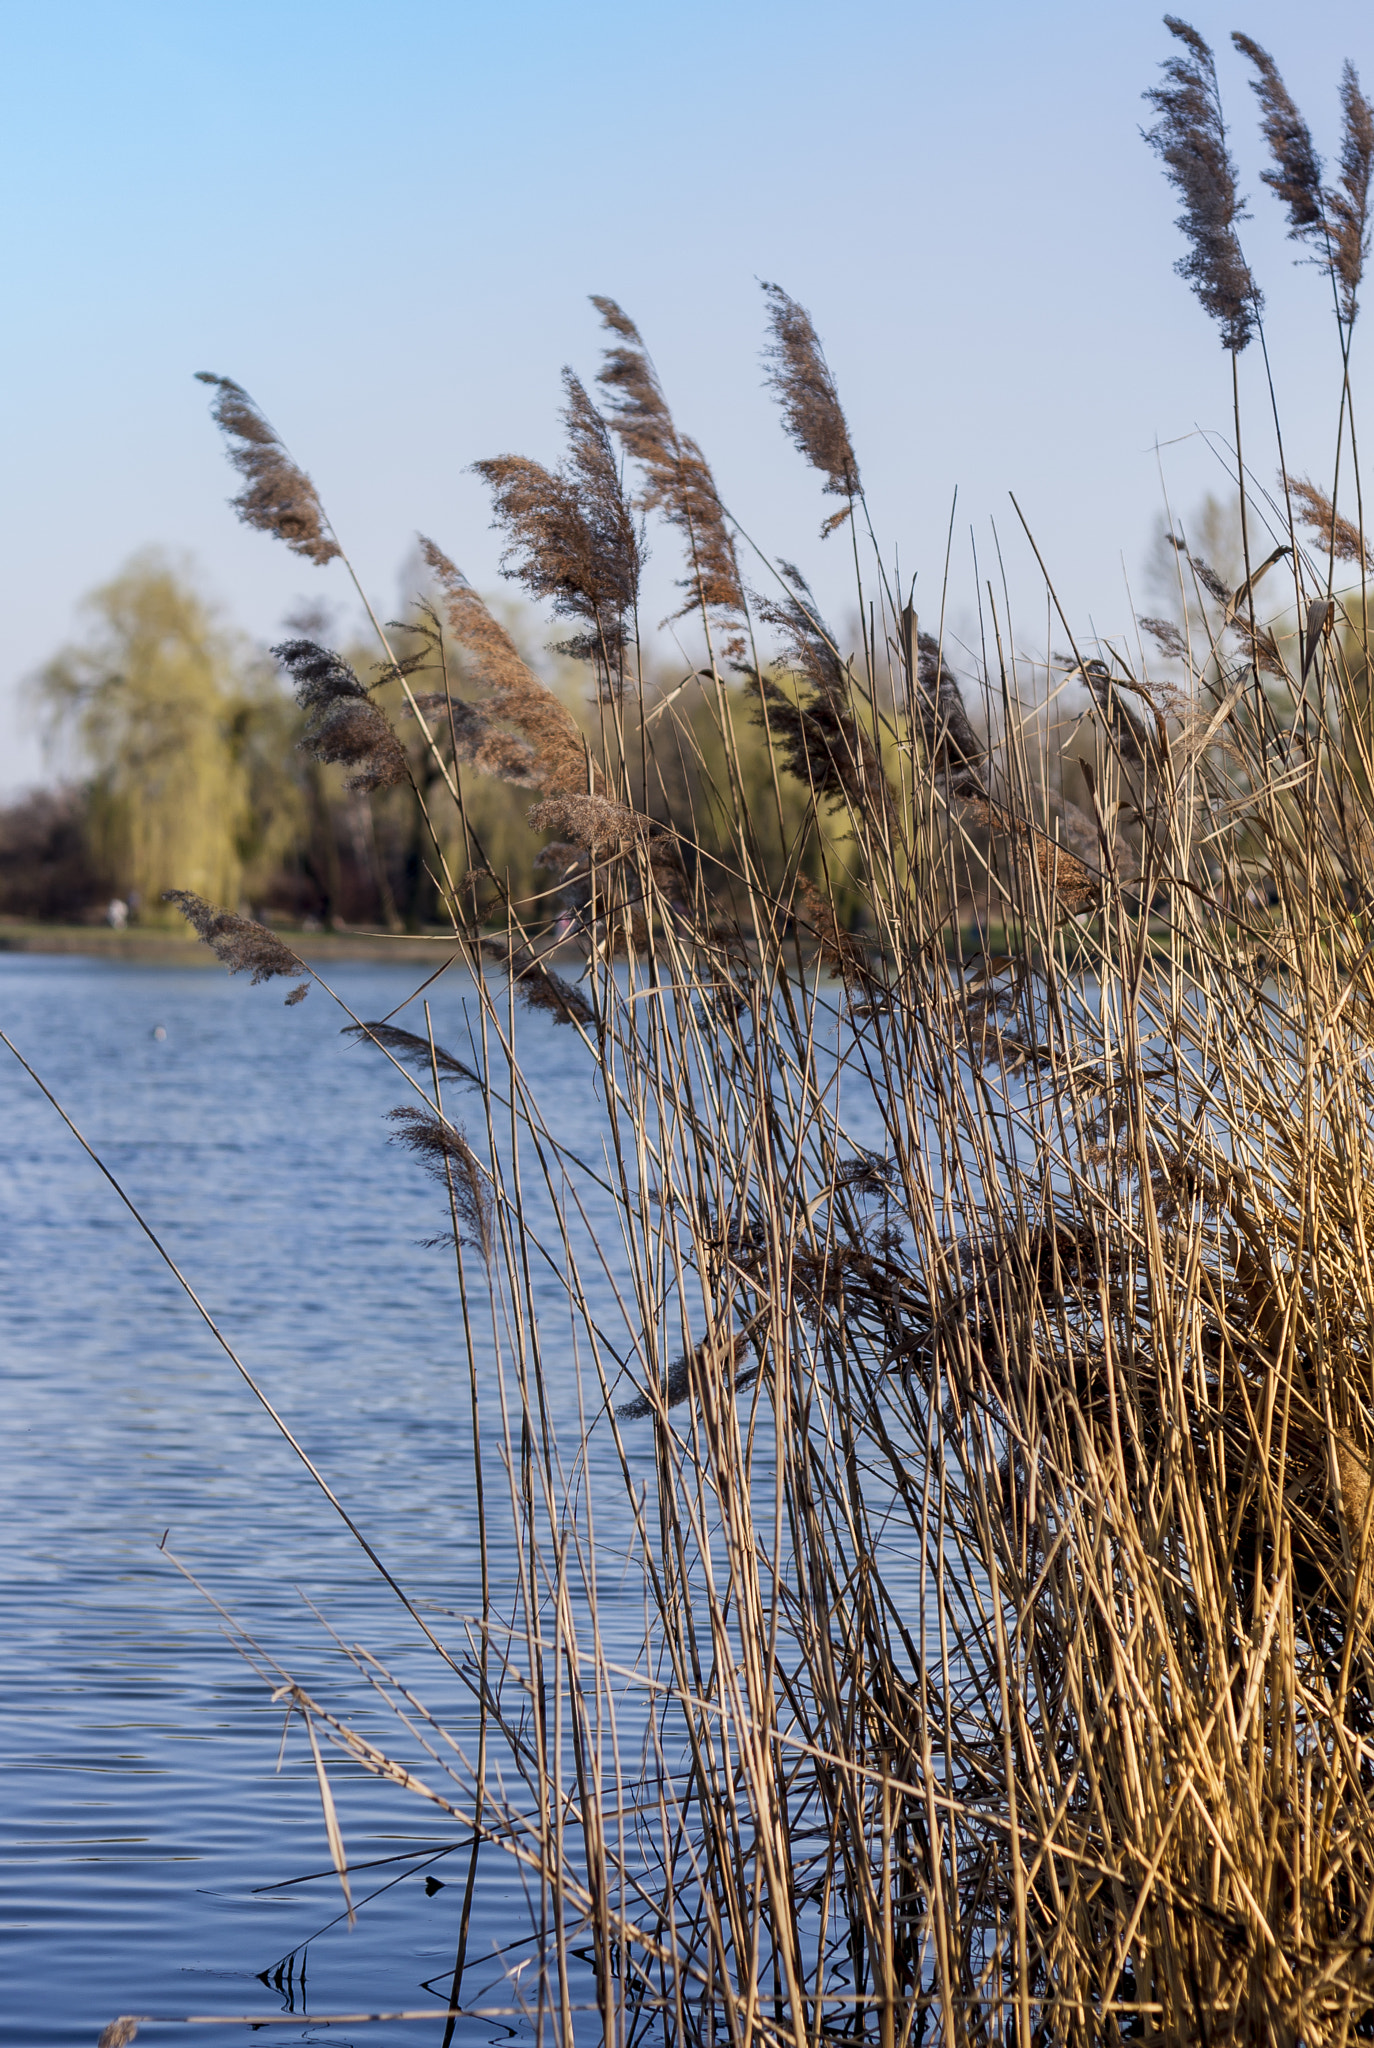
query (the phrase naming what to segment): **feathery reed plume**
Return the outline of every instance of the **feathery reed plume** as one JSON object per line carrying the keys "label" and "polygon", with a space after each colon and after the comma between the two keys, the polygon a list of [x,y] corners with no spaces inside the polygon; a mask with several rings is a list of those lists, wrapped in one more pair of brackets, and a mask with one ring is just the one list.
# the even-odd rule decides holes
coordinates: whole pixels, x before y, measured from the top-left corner
{"label": "feathery reed plume", "polygon": [[[340,1034],[361,1043],[372,1043],[390,1052],[397,1060],[427,1074],[431,1071],[431,1045],[429,1039],[384,1022],[363,1022],[342,1027]],[[468,1065],[436,1044],[433,1048],[433,1062],[441,1074],[478,1087],[482,1085],[480,1076]]]}
{"label": "feathery reed plume", "polygon": [[[586,789],[589,772],[594,773],[581,733],[568,712],[523,662],[512,640],[460,570],[432,541],[420,536],[421,553],[443,591],[451,629],[473,662],[479,681],[493,693],[487,711],[513,725],[535,751],[534,784],[552,793]],[[496,749],[481,759],[486,742],[474,726],[468,724],[474,765],[484,767],[500,758]],[[487,769],[530,787],[523,757],[510,757],[512,766]]]}
{"label": "feathery reed plume", "polygon": [[1140,628],[1151,635],[1165,656],[1173,660],[1186,660],[1188,652],[1187,643],[1183,633],[1176,623],[1158,618],[1142,616],[1137,619]]}
{"label": "feathery reed plume", "polygon": [[822,618],[808,583],[800,569],[788,561],[777,564],[787,589],[781,597],[755,597],[758,615],[782,634],[782,658],[786,667],[799,676],[816,696],[829,699],[838,705],[848,705],[851,684],[845,663],[839,655],[836,638]]}
{"label": "feathery reed plume", "polygon": [[1239,354],[1251,339],[1263,301],[1240,248],[1234,225],[1244,215],[1236,192],[1235,169],[1228,150],[1212,51],[1198,32],[1182,20],[1166,14],[1164,24],[1189,53],[1166,59],[1161,66],[1167,82],[1144,93],[1161,118],[1143,137],[1159,156],[1185,207],[1176,223],[1192,245],[1190,253],[1176,262],[1176,271],[1188,282],[1207,314],[1218,322],[1225,348]]}
{"label": "feathery reed plume", "polygon": [[969,721],[959,684],[944,660],[939,641],[927,632],[917,636],[916,682],[918,711],[933,767],[946,778],[953,795],[980,794],[983,787],[980,772],[986,754]]}
{"label": "feathery reed plume", "polygon": [[879,1152],[864,1150],[837,1166],[833,1175],[835,1187],[880,1195],[890,1190],[898,1176],[897,1163]]}
{"label": "feathery reed plume", "polygon": [[[647,480],[642,502],[647,510],[659,510],[686,540],[692,574],[681,583],[690,593],[676,616],[683,616],[698,605],[731,621],[745,610],[736,554],[711,470],[697,443],[677,430],[647,351],[636,326],[612,299],[594,295],[592,299],[608,330],[619,337],[621,345],[608,348],[598,380],[612,396],[612,425],[626,452],[643,468]],[[737,632],[732,630],[728,653],[743,651]]]}
{"label": "feathery reed plume", "polygon": [[482,940],[482,952],[505,967],[517,995],[528,1007],[550,1013],[556,1023],[587,1026],[593,1023],[595,1014],[591,1005],[579,989],[545,965],[524,942],[497,935]]}
{"label": "feathery reed plume", "polygon": [[1123,762],[1132,767],[1142,766],[1153,751],[1153,737],[1122,699],[1122,683],[1114,678],[1106,663],[1098,659],[1092,659],[1080,665],[1079,670],[1108,730],[1115,740]]}
{"label": "feathery reed plume", "polygon": [[681,858],[675,839],[657,821],[620,803],[601,796],[583,793],[551,797],[533,805],[528,814],[528,822],[535,830],[556,832],[595,860],[606,860],[644,849],[652,869],[676,874],[681,868]]}
{"label": "feathery reed plume", "polygon": [[1186,542],[1179,536],[1171,534],[1165,536],[1168,544],[1189,564],[1202,587],[1219,603],[1227,604],[1232,596],[1226,584],[1204,558],[1189,552]]}
{"label": "feathery reed plume", "polygon": [[534,857],[533,865],[537,869],[551,874],[562,883],[577,884],[587,873],[589,857],[584,849],[566,841],[554,841],[542,848]]}
{"label": "feathery reed plume", "polygon": [[781,597],[755,597],[758,616],[781,632],[781,663],[801,685],[796,701],[769,678],[744,670],[760,700],[753,718],[770,734],[787,769],[814,790],[818,799],[851,803],[860,809],[887,804],[891,792],[875,745],[854,714],[852,680],[804,576],[793,564],[781,560],[778,566],[787,588]]}
{"label": "feathery reed plume", "polygon": [[762,287],[769,300],[768,316],[773,338],[764,350],[767,380],[778,397],[788,435],[804,458],[825,477],[824,492],[844,498],[848,502],[823,523],[820,537],[825,538],[851,515],[853,501],[861,492],[860,474],[837,389],[809,314],[778,285],[765,283]]}
{"label": "feathery reed plume", "polygon": [[864,949],[840,924],[833,903],[825,898],[808,877],[798,876],[795,893],[802,906],[802,912],[794,912],[816,938],[820,960],[849,988],[869,985],[872,979]]}
{"label": "feathery reed plume", "polygon": [[245,480],[245,489],[231,502],[244,524],[280,538],[294,552],[322,567],[341,554],[312,481],[292,460],[281,441],[249,395],[233,380],[202,371],[197,379],[216,388],[211,415],[228,440],[230,460]]}
{"label": "feathery reed plume", "polygon": [[1024,868],[1029,848],[1048,895],[1057,899],[1059,907],[1075,914],[1092,907],[1098,899],[1102,877],[1080,857],[1064,846],[1050,840],[1002,812],[1002,823],[1016,835],[1018,861]]}
{"label": "feathery reed plume", "polygon": [[1023,878],[1037,872],[1054,911],[1076,913],[1092,906],[1096,902],[1103,878],[1072,850],[1033,827],[1027,820],[991,798],[970,789],[957,790],[966,814],[1003,843]]}
{"label": "feathery reed plume", "polygon": [[722,1386],[740,1390],[757,1378],[760,1369],[756,1360],[741,1370],[736,1369],[748,1341],[748,1331],[734,1331],[720,1341],[707,1340],[680,1355],[670,1366],[656,1399],[647,1393],[635,1397],[615,1409],[617,1420],[641,1420],[663,1408],[673,1408],[688,1399],[705,1374],[712,1371]]}
{"label": "feathery reed plume", "polygon": [[494,725],[486,710],[444,692],[426,692],[415,695],[416,709],[438,722],[437,739],[449,738],[456,751],[457,760],[518,787],[533,790],[542,786],[544,767],[530,743]]}
{"label": "feathery reed plume", "polygon": [[1276,679],[1286,682],[1291,680],[1272,630],[1257,624],[1252,626],[1248,614],[1242,613],[1230,621],[1231,629],[1239,640],[1247,660],[1259,671],[1273,675]]}
{"label": "feathery reed plume", "polygon": [[1358,292],[1370,246],[1369,188],[1374,160],[1374,106],[1363,96],[1355,69],[1348,59],[1343,68],[1341,91],[1343,118],[1340,185],[1327,193],[1327,203],[1332,225],[1332,263],[1339,290],[1342,316],[1348,325],[1354,322],[1358,309]]}
{"label": "feathery reed plume", "polygon": [[1336,511],[1329,497],[1309,479],[1284,478],[1288,489],[1296,504],[1301,521],[1320,536],[1322,545],[1330,550],[1336,559],[1353,563],[1367,573],[1374,573],[1374,553],[1362,540],[1358,528]]}
{"label": "feathery reed plume", "polygon": [[107,2025],[102,2031],[98,2039],[97,2048],[127,2048],[136,2038],[138,2031],[138,2022],[133,2016],[121,2016]]}
{"label": "feathery reed plume", "polygon": [[624,658],[629,622],[637,600],[642,563],[641,531],[623,489],[606,423],[571,370],[562,372],[568,401],[564,413],[570,453],[556,472],[526,458],[504,455],[471,465],[492,491],[497,524],[510,538],[500,566],[539,599],[551,599],[554,613],[581,621],[583,630],[556,650],[598,665],[604,685],[618,693],[624,681]]}
{"label": "feathery reed plume", "polygon": [[[163,893],[163,900],[176,905],[201,938],[231,972],[250,971],[253,986],[277,976],[295,978],[304,972],[304,963],[269,929],[257,921],[213,907],[192,891],[172,890]],[[308,981],[302,981],[285,999],[289,1006],[303,1000],[308,990]]]}
{"label": "feathery reed plume", "polygon": [[404,750],[385,716],[371,700],[367,689],[343,657],[311,640],[294,639],[273,647],[271,652],[294,679],[297,703],[310,715],[300,746],[319,762],[347,764],[355,769],[345,785],[352,791],[366,792],[397,785],[407,779],[408,771]]}
{"label": "feathery reed plume", "polygon": [[[462,1237],[487,1261],[493,1248],[490,1192],[479,1161],[462,1133],[428,1107],[407,1105],[389,1111],[389,1121],[399,1126],[394,1141],[403,1144],[415,1154],[426,1171],[450,1190]],[[450,1241],[446,1236],[429,1241],[438,1245]]]}
{"label": "feathery reed plume", "polygon": [[1254,66],[1259,75],[1250,82],[1262,110],[1262,131],[1276,167],[1261,173],[1263,182],[1268,185],[1288,212],[1290,238],[1309,241],[1322,235],[1326,225],[1321,160],[1316,152],[1308,126],[1292,100],[1271,56],[1249,36],[1233,31],[1232,43]]}
{"label": "feathery reed plume", "polygon": [[752,718],[767,734],[785,770],[813,791],[816,799],[835,805],[851,802],[861,806],[869,793],[882,793],[869,781],[874,770],[885,790],[886,782],[870,742],[851,715],[839,709],[830,697],[792,697],[770,678],[749,670],[749,680],[759,700]]}

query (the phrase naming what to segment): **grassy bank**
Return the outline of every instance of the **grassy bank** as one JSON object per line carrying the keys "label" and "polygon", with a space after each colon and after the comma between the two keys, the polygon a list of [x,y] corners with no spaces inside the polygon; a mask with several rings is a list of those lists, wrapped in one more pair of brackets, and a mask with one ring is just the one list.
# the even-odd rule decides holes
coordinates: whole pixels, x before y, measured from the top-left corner
{"label": "grassy bank", "polygon": [[[198,966],[211,964],[210,958],[185,926],[164,929],[137,926],[114,930],[102,925],[64,925],[0,919],[0,953],[82,954],[111,959]],[[281,942],[308,961],[359,960],[436,963],[453,955],[452,939],[439,932],[413,936],[298,930],[276,927]]]}

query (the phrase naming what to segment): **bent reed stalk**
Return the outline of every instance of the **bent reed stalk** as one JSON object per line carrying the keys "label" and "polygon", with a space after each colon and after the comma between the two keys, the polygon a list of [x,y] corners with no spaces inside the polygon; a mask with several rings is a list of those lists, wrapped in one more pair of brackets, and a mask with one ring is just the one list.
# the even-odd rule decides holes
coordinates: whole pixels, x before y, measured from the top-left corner
{"label": "bent reed stalk", "polygon": [[[596,674],[599,733],[583,742],[448,558],[426,543],[441,593],[416,660],[441,682],[414,705],[454,800],[462,858],[434,823],[434,865],[480,1025],[464,1058],[394,1024],[351,1023],[412,1082],[395,1133],[445,1185],[467,1336],[484,1580],[459,1656],[481,1712],[472,1753],[370,1655],[348,1653],[398,1718],[397,1748],[380,1747],[241,1634],[243,1651],[311,1732],[335,1862],[347,1874],[323,1760],[333,1748],[471,1832],[464,1944],[478,1847],[518,1866],[539,1941],[523,2010],[554,2040],[762,2043],[1338,2042],[1374,2036],[1374,744],[1364,530],[1311,482],[1267,491],[1240,469],[1247,574],[1234,591],[1179,537],[1180,620],[1148,620],[1163,666],[1076,639],[1057,676],[1015,654],[1012,623],[990,598],[980,734],[947,657],[882,567],[835,382],[805,310],[769,285],[768,380],[853,542],[862,649],[846,655],[800,572],[750,559],[698,443],[678,431],[639,331],[608,299],[607,423],[569,372],[571,457],[557,473],[507,457],[483,464],[516,573],[580,625],[573,647]],[[1234,357],[1262,327],[1208,45],[1171,19],[1178,40],[1151,139],[1186,200],[1187,276]],[[1269,57],[1239,38],[1260,72],[1267,133],[1337,290],[1340,446],[1359,477],[1348,363],[1374,119],[1347,72],[1344,184],[1332,195]],[[678,533],[704,646],[701,720],[648,686],[639,626],[640,504]],[[463,777],[491,771],[533,791],[552,888],[522,903],[494,876],[464,811]],[[521,1004],[576,1034],[605,1106],[605,1157],[575,1156],[540,1099]],[[598,1626],[599,1521],[613,1523],[645,1604],[640,1652],[618,1662]],[[332,759],[397,760],[370,692],[350,671],[325,732]],[[1047,706],[1069,677],[1083,686],[1091,748],[1057,760]],[[233,964],[284,972],[209,909],[186,911]],[[486,1562],[497,1521],[514,1532],[517,1592],[499,1612]],[[743,764],[751,728],[765,734],[775,859]],[[542,1331],[536,1303],[552,1272],[567,1297],[576,1357]],[[279,536],[298,548],[301,503],[336,547],[309,481],[293,469]],[[585,1447],[605,1433],[624,1497],[593,1503]],[[582,1434],[559,1439],[548,1390],[572,1374]],[[647,479],[633,506],[606,455],[615,434]],[[300,677],[334,676],[329,652],[295,642],[281,654]],[[483,1469],[479,1412],[496,1406],[501,1470]],[[234,385],[220,420],[234,434],[260,417]],[[455,643],[485,698],[455,695]],[[575,981],[550,963],[553,936],[581,957]],[[452,1088],[474,1091],[473,1129],[455,1121]],[[255,525],[275,516],[261,490],[238,502]],[[970,955],[960,936],[973,904],[985,939]]]}

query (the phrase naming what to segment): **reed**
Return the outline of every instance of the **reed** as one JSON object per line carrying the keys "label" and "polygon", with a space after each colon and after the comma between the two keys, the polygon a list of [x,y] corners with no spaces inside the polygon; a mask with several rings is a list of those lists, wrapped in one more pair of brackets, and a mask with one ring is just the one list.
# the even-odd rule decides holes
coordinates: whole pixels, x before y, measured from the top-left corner
{"label": "reed", "polygon": [[[435,881],[470,974],[478,1027],[460,1057],[432,1031],[350,1020],[411,1089],[397,1129],[447,1191],[474,1411],[497,1414],[497,1472],[474,1430],[485,1567],[459,1649],[430,1637],[473,1692],[480,1736],[465,1745],[359,1650],[357,1668],[398,1716],[385,1747],[239,1634],[245,1653],[305,1723],[341,1877],[347,1860],[327,1791],[336,1752],[465,1829],[478,1855],[510,1858],[525,1878],[538,1959],[521,1995],[542,2039],[922,2043],[1344,2042],[1374,2035],[1374,724],[1359,498],[1338,513],[1339,475],[1359,477],[1348,355],[1365,243],[1371,114],[1352,72],[1343,83],[1342,183],[1323,186],[1312,140],[1267,53],[1244,39],[1276,168],[1266,176],[1332,281],[1341,465],[1330,488],[1262,487],[1237,461],[1247,574],[1234,590],[1176,540],[1179,620],[1143,621],[1160,645],[1155,669],[1062,623],[1092,746],[1047,759],[1048,703],[1066,681],[1014,653],[1013,621],[992,614],[975,718],[933,618],[922,623],[866,552],[867,512],[843,410],[809,315],[769,285],[767,373],[798,451],[844,502],[871,622],[852,655],[825,621],[799,571],[749,592],[747,550],[633,323],[598,300],[611,335],[606,422],[575,379],[568,463],[479,464],[511,542],[512,572],[576,622],[601,728],[586,740],[530,673],[462,575],[430,544],[449,612],[419,704],[462,852],[435,826]],[[1211,50],[1179,21],[1150,138],[1184,201],[1185,274],[1233,356],[1261,329]],[[693,714],[650,687],[638,634],[639,517],[656,512],[682,543],[705,651]],[[242,515],[293,546],[332,549],[329,523],[236,386],[218,385],[249,488]],[[464,795],[467,777],[499,774],[536,795],[548,897],[522,901],[492,873]],[[605,1109],[604,1156],[581,1158],[540,1096],[538,1017],[579,1036]],[[643,1590],[642,1643],[627,1659],[599,1628],[597,1560],[612,1541]],[[283,649],[298,674],[331,678],[319,729],[374,708],[363,686]],[[270,948],[188,902],[230,964],[279,971]],[[514,1530],[518,1580],[499,1606],[485,1568],[487,1532]],[[607,1437],[624,1481],[618,1502],[586,1485],[586,1444]],[[560,1441],[550,1420],[553,1376],[577,1376],[583,1430]],[[1002,930],[1001,950],[966,949],[959,909],[975,899]],[[551,1274],[564,1289],[573,1356],[537,1310]],[[485,695],[457,697],[448,648],[465,649]],[[608,462],[617,436],[643,486],[633,504]],[[747,734],[766,737],[767,784],[746,783]],[[462,2011],[471,1869],[450,2007]],[[477,1106],[465,1132],[445,1097],[456,1086]]]}

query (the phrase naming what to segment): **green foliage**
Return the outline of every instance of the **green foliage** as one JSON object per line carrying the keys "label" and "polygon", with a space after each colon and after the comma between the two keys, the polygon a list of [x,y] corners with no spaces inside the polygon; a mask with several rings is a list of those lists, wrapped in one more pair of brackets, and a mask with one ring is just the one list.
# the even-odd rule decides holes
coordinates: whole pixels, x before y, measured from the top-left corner
{"label": "green foliage", "polygon": [[[707,860],[714,889],[739,876],[735,804],[750,818],[755,838],[751,853],[758,881],[774,900],[785,900],[796,873],[833,888],[842,925],[852,923],[860,904],[851,884],[852,834],[844,818],[815,804],[805,784],[779,770],[760,719],[741,700],[739,686],[721,683],[720,692],[697,676],[678,694],[679,676],[666,675],[648,706],[649,734],[643,757],[634,731],[627,746],[636,798],[648,812],[673,825]],[[646,756],[649,763],[647,792],[634,764]],[[661,716],[656,707],[669,694],[673,699],[670,715]],[[779,686],[795,695],[783,677]]]}
{"label": "green foliage", "polygon": [[253,876],[280,861],[299,833],[304,805],[292,748],[297,715],[239,637],[223,628],[186,569],[151,551],[139,555],[85,602],[90,629],[81,641],[59,652],[42,671],[38,681],[54,727],[71,737],[89,775],[88,823],[95,855],[121,894],[139,902],[143,917],[159,916],[162,891],[182,886],[219,902],[237,903]]}

